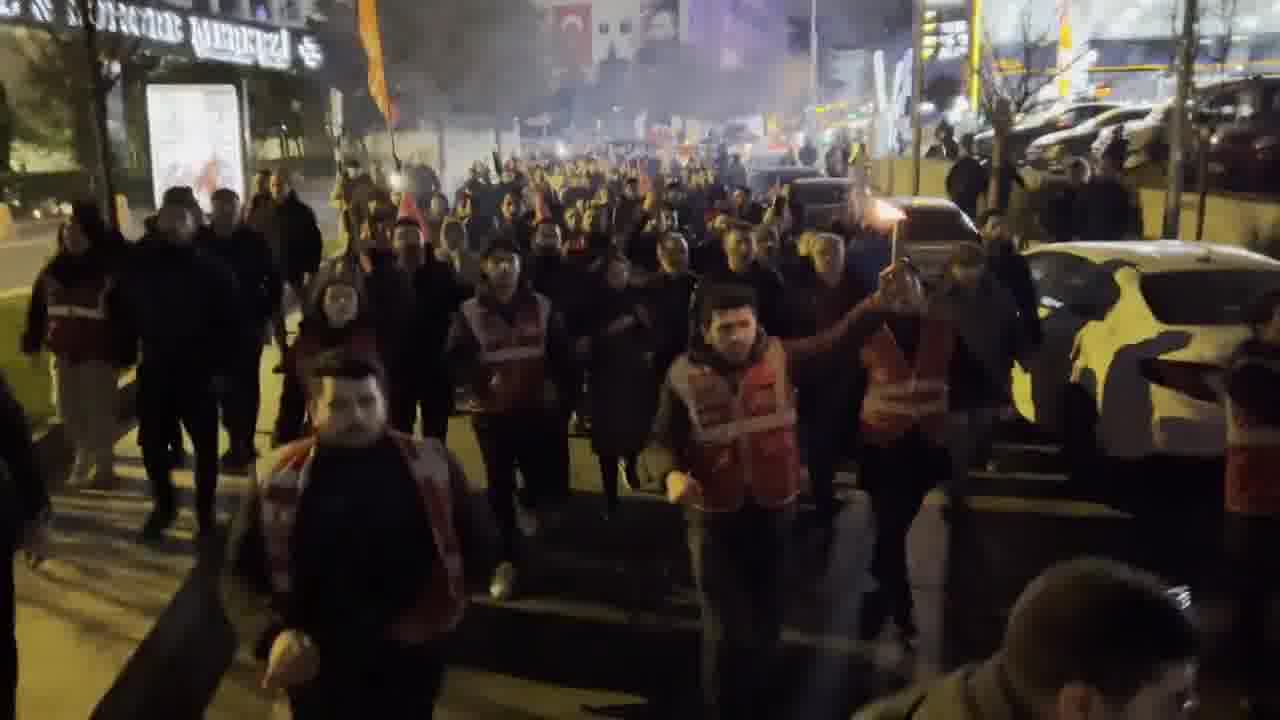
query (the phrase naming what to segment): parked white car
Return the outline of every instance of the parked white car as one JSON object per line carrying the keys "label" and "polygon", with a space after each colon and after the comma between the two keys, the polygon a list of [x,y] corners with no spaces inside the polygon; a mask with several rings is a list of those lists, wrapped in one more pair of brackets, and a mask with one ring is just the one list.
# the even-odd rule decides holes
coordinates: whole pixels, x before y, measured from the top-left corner
{"label": "parked white car", "polygon": [[1226,245],[1172,241],[1136,241],[1132,242],[1074,242],[1038,246],[1026,254],[1039,293],[1044,342],[1036,355],[1016,364],[1012,376],[1014,406],[1021,416],[1061,436],[1067,456],[1074,462],[1090,462],[1097,457],[1134,459],[1152,456],[1218,457],[1224,452],[1225,420],[1221,406],[1198,401],[1146,380],[1139,369],[1142,359],[1157,358],[1219,364],[1249,335],[1241,316],[1245,306],[1264,291],[1280,288],[1280,263],[1257,253]]}

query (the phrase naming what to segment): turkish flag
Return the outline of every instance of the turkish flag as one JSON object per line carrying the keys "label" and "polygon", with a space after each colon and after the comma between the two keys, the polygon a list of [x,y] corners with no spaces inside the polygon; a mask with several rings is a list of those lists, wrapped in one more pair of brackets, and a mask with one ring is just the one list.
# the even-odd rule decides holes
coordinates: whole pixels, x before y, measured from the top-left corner
{"label": "turkish flag", "polygon": [[565,67],[587,68],[593,63],[592,43],[593,31],[590,4],[555,5],[553,15],[555,25],[561,45],[561,61]]}

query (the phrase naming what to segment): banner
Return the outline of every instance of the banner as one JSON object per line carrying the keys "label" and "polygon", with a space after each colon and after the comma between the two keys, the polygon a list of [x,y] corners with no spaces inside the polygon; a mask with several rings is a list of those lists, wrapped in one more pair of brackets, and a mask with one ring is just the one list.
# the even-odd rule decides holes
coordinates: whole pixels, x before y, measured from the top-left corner
{"label": "banner", "polygon": [[382,43],[379,22],[377,0],[358,0],[357,12],[359,36],[368,60],[368,84],[370,96],[380,111],[389,123],[393,123],[394,110],[386,79]]}

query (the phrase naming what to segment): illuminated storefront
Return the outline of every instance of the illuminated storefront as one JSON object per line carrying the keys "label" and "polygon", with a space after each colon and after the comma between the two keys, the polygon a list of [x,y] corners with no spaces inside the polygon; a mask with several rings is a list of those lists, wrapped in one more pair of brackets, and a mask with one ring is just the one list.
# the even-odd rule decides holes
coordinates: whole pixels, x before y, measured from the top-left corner
{"label": "illuminated storefront", "polygon": [[[202,15],[174,8],[144,6],[117,0],[99,0],[96,25],[101,31],[138,39],[144,43],[147,50],[190,57],[199,61],[217,62],[279,70],[301,69],[311,71],[321,69],[325,58],[323,49],[315,36],[287,27],[263,25]],[[0,0],[0,20],[54,30],[73,31],[83,24],[75,0]]]}

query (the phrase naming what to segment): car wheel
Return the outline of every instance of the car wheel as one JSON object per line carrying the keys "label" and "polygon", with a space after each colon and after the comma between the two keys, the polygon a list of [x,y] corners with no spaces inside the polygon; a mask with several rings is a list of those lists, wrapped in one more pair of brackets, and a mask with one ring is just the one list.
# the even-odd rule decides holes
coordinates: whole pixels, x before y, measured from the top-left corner
{"label": "car wheel", "polygon": [[1060,429],[1063,455],[1071,482],[1078,486],[1091,486],[1097,482],[1101,466],[1097,433],[1098,415],[1094,398],[1079,384],[1069,384],[1064,389],[1060,406],[1062,415]]}

